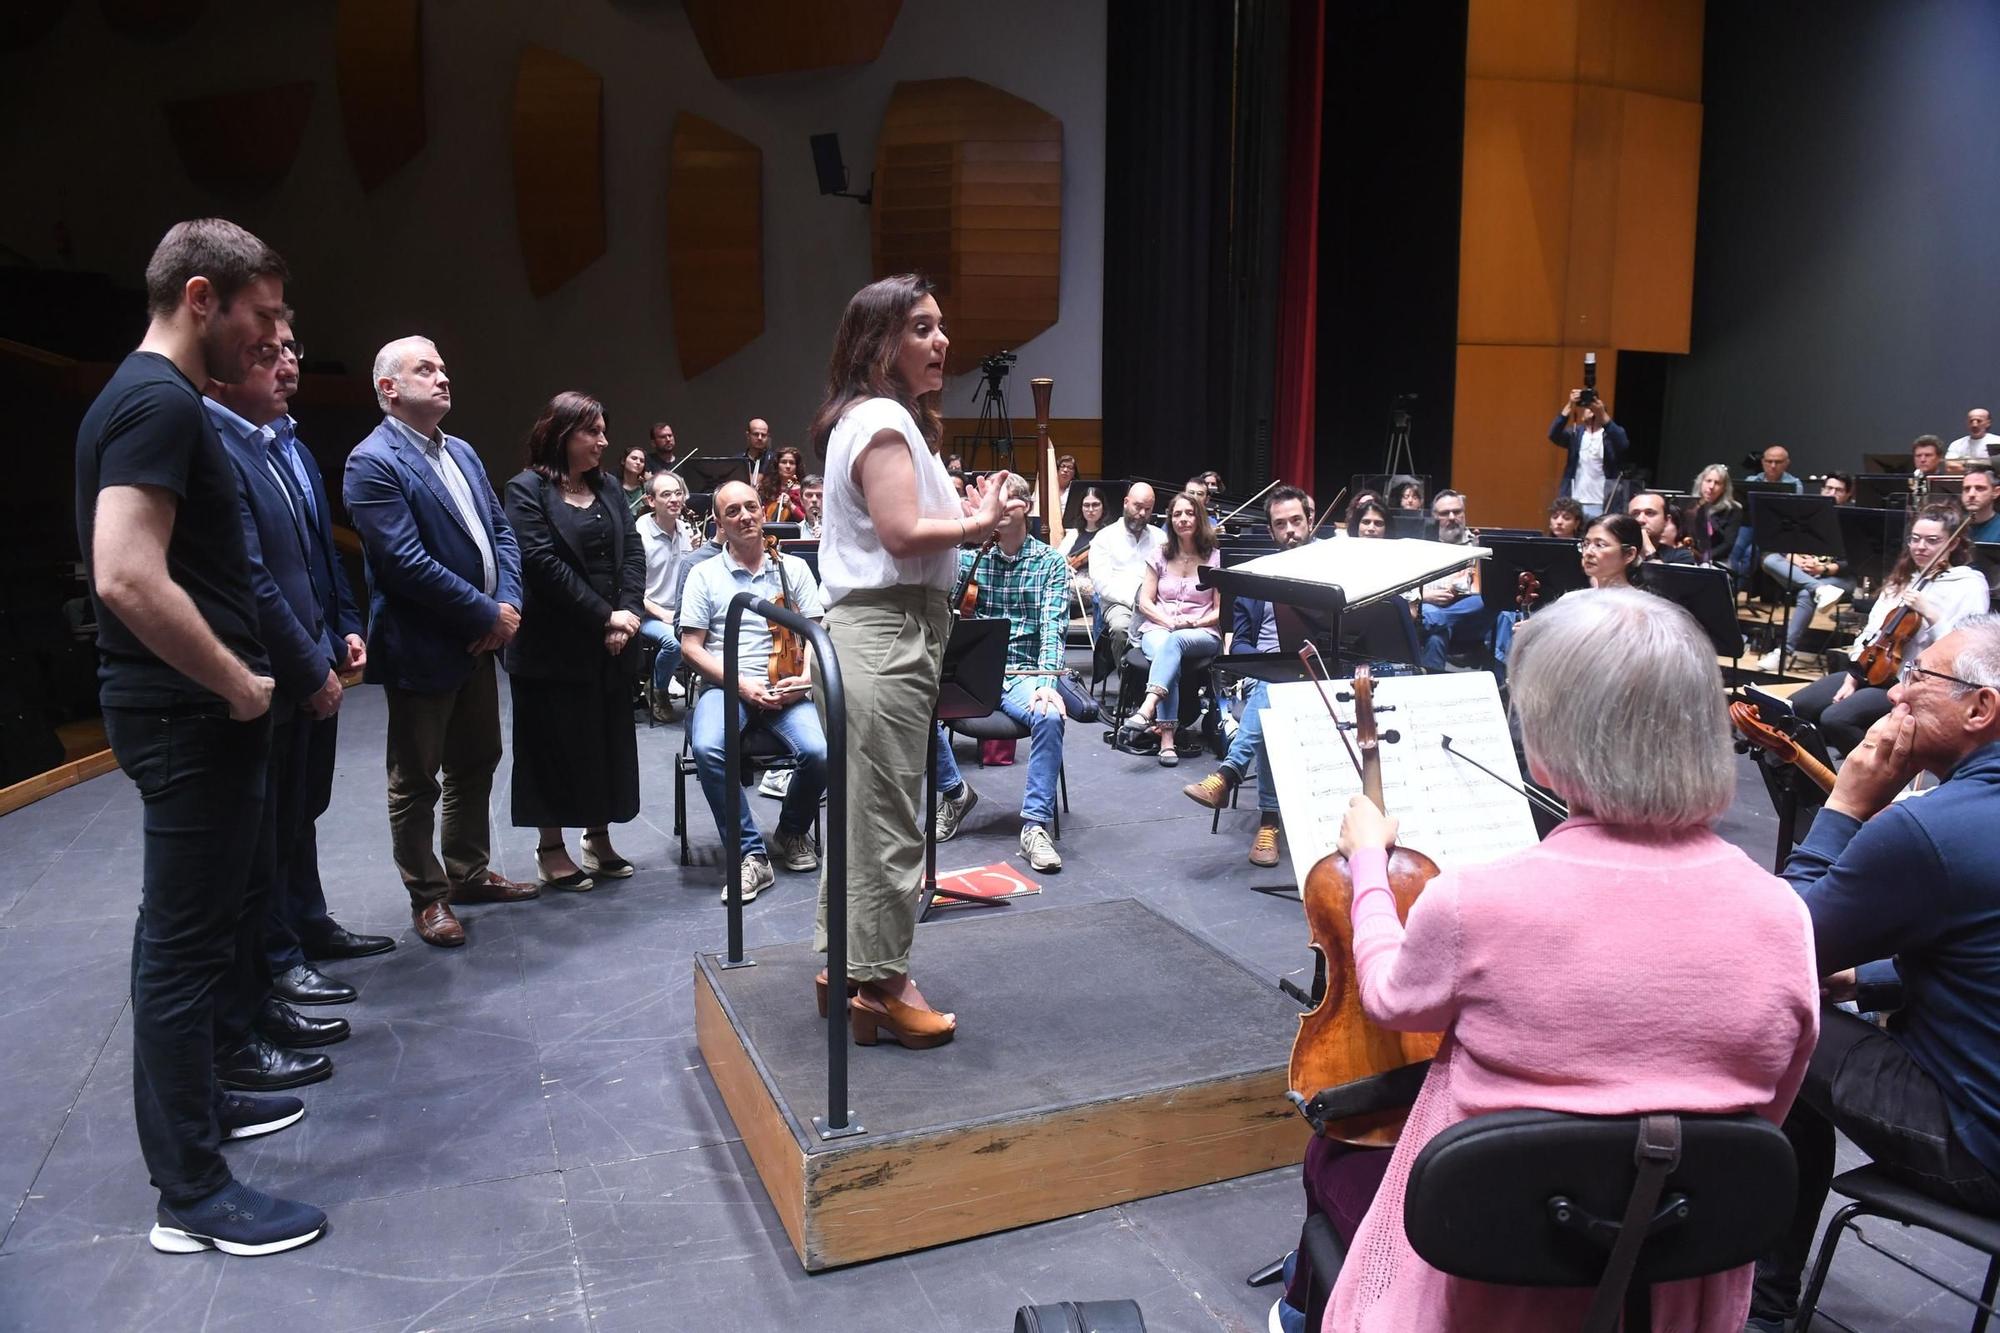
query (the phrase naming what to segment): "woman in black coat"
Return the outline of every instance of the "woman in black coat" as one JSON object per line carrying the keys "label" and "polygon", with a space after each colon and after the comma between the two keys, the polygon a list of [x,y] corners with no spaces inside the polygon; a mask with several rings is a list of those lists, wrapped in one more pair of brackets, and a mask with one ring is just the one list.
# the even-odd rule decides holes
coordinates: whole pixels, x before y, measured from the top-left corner
{"label": "woman in black coat", "polygon": [[[612,849],[607,825],[636,818],[639,807],[638,771],[631,699],[646,568],[643,545],[616,478],[599,469],[607,445],[603,404],[583,393],[565,392],[552,399],[529,435],[529,465],[505,486],[505,508],[520,547],[524,589],[521,626],[504,653],[513,698],[513,824],[539,828],[537,863],[542,883],[559,889],[589,890],[598,878],[625,878],[634,867]],[[569,856],[562,830],[583,827],[581,866]]]}

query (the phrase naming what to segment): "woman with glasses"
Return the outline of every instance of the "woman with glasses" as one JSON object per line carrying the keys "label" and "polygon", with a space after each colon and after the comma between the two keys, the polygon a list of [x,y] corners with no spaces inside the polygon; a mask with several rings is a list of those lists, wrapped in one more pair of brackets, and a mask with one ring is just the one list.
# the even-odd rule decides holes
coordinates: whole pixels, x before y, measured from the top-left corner
{"label": "woman with glasses", "polygon": [[1622,513],[1600,516],[1587,526],[1578,546],[1583,571],[1592,588],[1620,588],[1642,586],[1643,535],[1636,520]]}
{"label": "woman with glasses", "polygon": [[[1988,611],[1990,591],[1984,575],[1970,566],[1971,544],[1959,530],[1964,516],[1955,504],[1942,503],[1925,506],[1911,524],[1905,550],[1884,583],[1861,633],[1848,650],[1854,660],[1877,636],[1893,609],[1908,605],[1923,621],[1902,657],[1912,663],[1925,649],[1951,631],[1960,620]],[[1846,671],[1829,674],[1791,697],[1795,713],[1818,726],[1831,747],[1847,754],[1860,744],[1871,724],[1892,710],[1888,688],[1867,685]],[[1927,581],[1918,577],[1921,569],[1936,559],[1940,571]]]}

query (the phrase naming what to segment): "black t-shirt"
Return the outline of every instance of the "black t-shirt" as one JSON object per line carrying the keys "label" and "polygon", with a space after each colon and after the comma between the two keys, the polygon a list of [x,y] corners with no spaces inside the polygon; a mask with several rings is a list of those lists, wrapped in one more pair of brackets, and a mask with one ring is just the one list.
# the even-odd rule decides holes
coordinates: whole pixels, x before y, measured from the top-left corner
{"label": "black t-shirt", "polygon": [[[122,362],[82,419],[76,450],[76,520],[86,568],[91,562],[97,496],[103,488],[128,485],[155,486],[180,498],[167,553],[169,576],[189,595],[204,620],[224,645],[255,671],[268,672],[268,660],[257,635],[256,610],[234,471],[195,386],[165,356],[135,351]],[[107,706],[147,708],[216,701],[218,696],[160,660],[96,598],[93,577],[92,592],[98,619],[100,699]]]}

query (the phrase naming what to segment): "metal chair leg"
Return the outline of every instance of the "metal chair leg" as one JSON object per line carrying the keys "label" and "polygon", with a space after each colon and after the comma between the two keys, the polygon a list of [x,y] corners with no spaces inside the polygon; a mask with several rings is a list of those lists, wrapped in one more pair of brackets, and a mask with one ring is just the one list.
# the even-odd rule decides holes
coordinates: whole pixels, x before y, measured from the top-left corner
{"label": "metal chair leg", "polygon": [[1857,1201],[1840,1209],[1830,1220],[1822,1236],[1819,1252],[1806,1288],[1801,1300],[1793,1328],[1800,1330],[1809,1329],[1840,1236],[1850,1221],[1865,1211],[1865,1206]]}
{"label": "metal chair leg", "polygon": [[[2000,1290],[2000,1255],[1996,1255],[1990,1260],[1981,1295],[1981,1305],[1989,1307],[1993,1304],[1996,1290]],[[1970,1333],[1985,1333],[1991,1318],[1984,1307],[1977,1311]]]}

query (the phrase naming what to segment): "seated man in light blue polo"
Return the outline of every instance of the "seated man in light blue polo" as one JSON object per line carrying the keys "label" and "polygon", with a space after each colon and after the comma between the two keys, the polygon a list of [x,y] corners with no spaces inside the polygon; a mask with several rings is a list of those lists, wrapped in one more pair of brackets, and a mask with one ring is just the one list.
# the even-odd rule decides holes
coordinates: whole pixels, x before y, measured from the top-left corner
{"label": "seated man in light blue polo", "polygon": [[[767,553],[762,538],[763,512],[755,491],[745,483],[729,482],[714,496],[721,552],[690,570],[679,603],[680,642],[685,661],[707,681],[689,718],[690,742],[700,783],[726,850],[736,839],[723,826],[726,726],[768,728],[798,760],[796,775],[782,804],[773,842],[777,862],[790,871],[816,870],[820,862],[811,832],[826,783],[827,749],[805,674],[770,678],[773,638],[767,620],[746,611],[740,622],[736,680],[731,690],[722,689],[726,617],[733,597],[744,590],[815,620],[824,614],[819,587],[808,566],[795,556]],[[749,799],[741,800],[742,896],[747,902],[774,882],[772,858],[757,828]]]}

